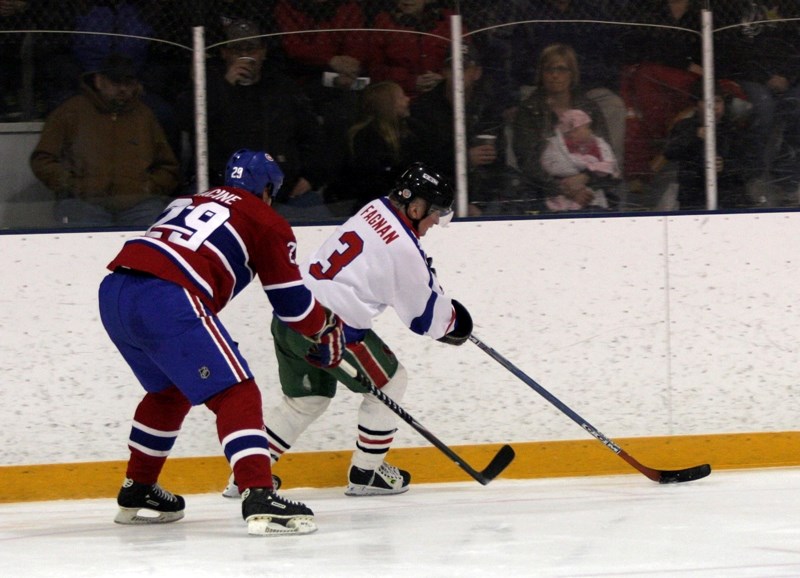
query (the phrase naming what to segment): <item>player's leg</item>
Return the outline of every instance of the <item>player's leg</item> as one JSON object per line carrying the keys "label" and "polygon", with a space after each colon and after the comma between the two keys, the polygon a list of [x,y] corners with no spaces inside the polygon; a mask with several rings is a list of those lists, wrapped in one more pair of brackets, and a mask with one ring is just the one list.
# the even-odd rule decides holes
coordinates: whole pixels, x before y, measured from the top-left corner
{"label": "player's leg", "polygon": [[308,533],[316,530],[312,511],[303,504],[287,500],[276,493],[272,480],[268,440],[264,426],[261,395],[250,370],[237,345],[219,319],[210,313],[195,296],[185,293],[184,299],[190,303],[195,317],[194,321],[187,321],[179,340],[171,340],[159,349],[158,360],[168,366],[171,360],[182,359],[181,363],[172,363],[167,371],[180,388],[186,383],[186,395],[195,403],[205,403],[216,415],[217,432],[225,455],[242,492],[242,516],[248,522],[248,533],[264,535],[295,533]]}
{"label": "player's leg", "polygon": [[117,498],[119,510],[114,522],[125,524],[143,524],[172,522],[183,518],[185,503],[183,498],[161,488],[157,482],[162,468],[174,444],[183,421],[191,406],[188,400],[141,348],[132,343],[127,319],[136,302],[132,297],[140,293],[139,279],[126,275],[114,274],[107,277],[101,285],[99,295],[101,319],[110,337],[147,392],[135,412],[128,443],[130,455],[126,470],[126,476]]}
{"label": "player's leg", "polygon": [[303,504],[287,500],[275,493],[271,471],[267,437],[263,424],[261,395],[258,388],[251,378],[213,396],[205,404],[216,414],[218,434],[225,453],[242,494],[242,516],[248,524],[248,533],[266,535],[313,532],[316,528],[313,519],[313,512]]}
{"label": "player's leg", "polygon": [[[385,458],[393,441],[396,430],[396,418],[394,413],[373,395],[365,394],[359,409],[356,448],[353,454],[348,475],[347,495],[360,496],[397,494],[407,491],[411,474],[386,462]],[[348,360],[353,359],[356,367],[372,381],[379,389],[398,403],[402,400],[407,384],[407,373],[388,346],[372,331],[368,331],[362,341],[348,345]],[[358,391],[358,384],[348,377],[342,380],[345,385]]]}
{"label": "player's leg", "polygon": [[[277,405],[269,408],[265,411],[266,432],[272,465],[278,461],[283,454],[288,451],[303,431],[326,410],[336,390],[336,379],[323,370],[311,365],[303,358],[311,343],[304,337],[277,320],[272,321],[272,331],[279,371],[279,377],[283,394]],[[240,496],[239,479],[232,473],[225,488],[221,494],[225,497],[234,498]],[[281,479],[273,474],[273,484],[278,486]]]}
{"label": "player's leg", "polygon": [[308,363],[304,357],[310,345],[309,340],[277,320],[273,320],[272,332],[278,366],[279,378],[283,395],[279,404],[266,412],[267,429],[270,441],[270,450],[274,463],[290,448],[306,428],[318,418],[326,410],[335,394],[337,385],[336,377],[327,372]]}
{"label": "player's leg", "polygon": [[[242,476],[242,488],[249,490],[243,504],[243,516],[248,523],[248,532],[261,534],[284,533],[306,533],[314,530],[313,513],[305,505],[289,502],[273,493],[269,458],[261,411],[261,398],[246,362],[220,320],[206,309],[199,299],[176,285],[149,278],[145,287],[125,294],[126,302],[134,311],[127,325],[127,334],[132,335],[133,345],[142,349],[194,406],[204,402],[217,416],[218,435],[233,469]],[[147,389],[149,383],[141,381]]]}

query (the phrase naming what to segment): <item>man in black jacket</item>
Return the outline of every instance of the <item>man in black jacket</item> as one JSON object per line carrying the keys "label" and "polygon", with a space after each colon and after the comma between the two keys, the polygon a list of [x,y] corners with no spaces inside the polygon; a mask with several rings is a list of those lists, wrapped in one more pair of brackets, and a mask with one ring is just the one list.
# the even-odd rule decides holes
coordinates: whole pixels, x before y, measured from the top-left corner
{"label": "man in black jacket", "polygon": [[[211,186],[222,184],[226,161],[238,149],[268,150],[285,174],[284,186],[275,206],[281,212],[281,203],[295,204],[302,199],[317,195],[326,178],[320,152],[323,142],[322,130],[308,98],[290,79],[278,71],[263,66],[267,53],[258,25],[246,20],[235,20],[225,29],[229,43],[221,48],[223,67],[209,69],[207,84],[207,113],[209,168],[209,182]],[[178,108],[183,116],[181,128],[194,135],[193,118],[187,117],[194,109],[188,102]]]}

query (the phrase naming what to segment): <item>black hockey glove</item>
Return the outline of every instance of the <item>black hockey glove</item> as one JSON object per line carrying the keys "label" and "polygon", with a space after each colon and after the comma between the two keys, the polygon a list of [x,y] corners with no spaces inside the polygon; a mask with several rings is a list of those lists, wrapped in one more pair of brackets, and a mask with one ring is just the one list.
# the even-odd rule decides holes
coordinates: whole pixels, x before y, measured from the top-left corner
{"label": "black hockey glove", "polygon": [[456,317],[453,330],[449,333],[438,339],[438,341],[449,344],[458,346],[467,341],[472,332],[473,324],[471,317],[469,313],[464,306],[457,301],[453,299],[452,302]]}

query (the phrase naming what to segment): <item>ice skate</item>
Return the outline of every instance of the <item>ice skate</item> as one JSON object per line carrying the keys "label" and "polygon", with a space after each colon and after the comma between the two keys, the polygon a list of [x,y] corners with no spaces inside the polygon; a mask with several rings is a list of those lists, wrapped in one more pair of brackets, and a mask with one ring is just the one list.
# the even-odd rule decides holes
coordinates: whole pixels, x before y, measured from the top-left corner
{"label": "ice skate", "polygon": [[[232,472],[225,488],[222,493],[222,496],[228,498],[242,498]],[[272,474],[273,491],[277,492],[280,488],[282,484],[281,480],[277,475]]]}
{"label": "ice skate", "polygon": [[377,470],[365,470],[351,465],[348,476],[349,482],[345,494],[349,496],[363,496],[399,494],[407,491],[410,480],[410,473],[387,463],[383,462]]}
{"label": "ice skate", "polygon": [[166,523],[177,521],[184,517],[185,500],[182,496],[173,494],[163,489],[157,484],[150,485],[138,483],[126,477],[118,495],[117,500],[120,510],[114,519],[115,523],[131,525]]}
{"label": "ice skate", "polygon": [[268,488],[249,488],[242,495],[242,515],[248,526],[248,534],[266,536],[293,534],[306,534],[317,530],[312,510],[302,503],[289,500],[278,495]]}

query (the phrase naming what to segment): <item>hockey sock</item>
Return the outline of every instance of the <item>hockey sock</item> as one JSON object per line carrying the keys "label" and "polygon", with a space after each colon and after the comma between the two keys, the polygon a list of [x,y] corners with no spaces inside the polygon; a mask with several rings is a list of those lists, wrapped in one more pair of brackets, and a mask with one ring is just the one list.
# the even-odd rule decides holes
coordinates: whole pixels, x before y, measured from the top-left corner
{"label": "hockey sock", "polygon": [[[367,470],[377,469],[381,464],[390,448],[396,431],[396,415],[377,398],[367,392],[359,408],[358,419],[358,434],[355,451],[351,461],[352,465]],[[394,375],[380,390],[399,403],[406,389],[407,381],[407,373],[403,366],[399,365]]]}
{"label": "hockey sock", "polygon": [[209,399],[206,404],[216,415],[217,431],[225,455],[232,469],[240,492],[253,487],[272,487],[271,470],[267,437],[264,426],[261,405],[262,401],[259,389],[253,380],[249,379],[233,386]]}
{"label": "hockey sock", "polygon": [[329,406],[331,399],[323,396],[307,396],[292,398],[284,395],[279,406],[267,410],[265,417],[271,457],[274,464],[286,452],[308,426],[320,416]]}
{"label": "hockey sock", "polygon": [[184,419],[191,407],[191,403],[174,385],[158,393],[147,393],[137,407],[128,443],[131,453],[127,466],[126,477],[143,484],[155,484],[166,460],[175,442]]}

